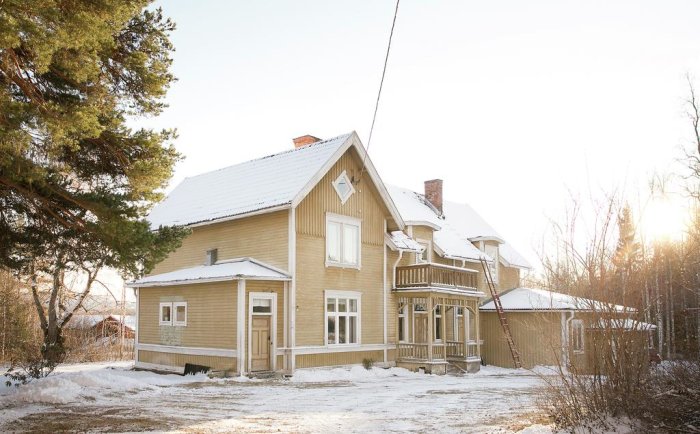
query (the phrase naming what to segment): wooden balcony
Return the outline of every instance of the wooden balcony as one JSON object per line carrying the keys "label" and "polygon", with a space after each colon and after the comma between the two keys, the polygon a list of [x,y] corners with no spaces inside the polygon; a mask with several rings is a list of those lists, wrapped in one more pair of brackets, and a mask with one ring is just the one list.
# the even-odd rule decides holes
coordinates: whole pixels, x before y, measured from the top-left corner
{"label": "wooden balcony", "polygon": [[472,270],[449,266],[431,263],[415,264],[416,265],[401,266],[396,268],[396,289],[409,288],[436,287],[475,290],[477,285],[477,272]]}

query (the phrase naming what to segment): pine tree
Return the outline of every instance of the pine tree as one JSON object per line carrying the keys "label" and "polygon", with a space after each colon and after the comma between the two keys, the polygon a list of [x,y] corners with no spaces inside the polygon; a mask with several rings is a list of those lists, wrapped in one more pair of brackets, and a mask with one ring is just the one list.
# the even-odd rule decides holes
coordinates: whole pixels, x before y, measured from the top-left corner
{"label": "pine tree", "polygon": [[[174,78],[170,72],[172,46],[168,36],[175,26],[158,10],[148,10],[149,0],[79,0],[70,2],[6,0],[0,3],[0,266],[8,268],[28,279],[44,336],[43,357],[53,363],[63,358],[61,330],[87,295],[99,269],[106,266],[117,268],[129,277],[145,272],[177,246],[186,232],[179,228],[162,228],[152,231],[144,216],[155,201],[159,200],[179,155],[170,143],[175,132],[128,128],[127,122],[139,116],[159,114],[164,106],[163,98]],[[86,274],[88,283],[71,306],[60,305],[64,275],[70,271]]]}
{"label": "pine tree", "polygon": [[[613,295],[613,300],[619,303],[623,303],[629,301],[629,292],[634,271],[638,270],[642,258],[641,253],[641,246],[637,240],[636,227],[633,218],[632,212],[629,205],[625,205],[621,210],[618,216],[618,242],[612,260],[615,271],[616,279],[616,285]],[[637,301],[643,297],[637,297]]]}

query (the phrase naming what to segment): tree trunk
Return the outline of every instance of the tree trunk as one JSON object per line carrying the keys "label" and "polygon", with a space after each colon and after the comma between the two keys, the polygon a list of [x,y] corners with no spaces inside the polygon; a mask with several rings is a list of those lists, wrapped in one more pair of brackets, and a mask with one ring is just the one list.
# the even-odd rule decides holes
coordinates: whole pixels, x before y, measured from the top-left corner
{"label": "tree trunk", "polygon": [[661,355],[663,354],[664,346],[664,326],[663,313],[661,303],[661,297],[659,285],[658,264],[655,264],[654,268],[655,270],[655,296],[656,300],[657,328],[658,337],[659,353]]}

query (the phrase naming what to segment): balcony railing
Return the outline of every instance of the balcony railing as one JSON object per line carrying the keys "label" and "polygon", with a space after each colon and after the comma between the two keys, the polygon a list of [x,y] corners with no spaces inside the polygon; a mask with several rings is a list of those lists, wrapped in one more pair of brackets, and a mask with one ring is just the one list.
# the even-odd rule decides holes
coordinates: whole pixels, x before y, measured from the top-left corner
{"label": "balcony railing", "polygon": [[467,289],[475,289],[477,282],[477,273],[476,271],[431,263],[426,263],[396,267],[396,288],[439,287]]}
{"label": "balcony railing", "polygon": [[[432,360],[445,360],[445,356],[449,359],[456,359],[463,360],[478,357],[478,345],[476,341],[468,341],[466,347],[467,351],[465,353],[465,346],[464,342],[458,341],[448,341],[446,342],[434,342],[432,345]],[[426,343],[406,343],[402,342],[398,344],[398,359],[409,359],[428,360],[428,351],[429,345]]]}

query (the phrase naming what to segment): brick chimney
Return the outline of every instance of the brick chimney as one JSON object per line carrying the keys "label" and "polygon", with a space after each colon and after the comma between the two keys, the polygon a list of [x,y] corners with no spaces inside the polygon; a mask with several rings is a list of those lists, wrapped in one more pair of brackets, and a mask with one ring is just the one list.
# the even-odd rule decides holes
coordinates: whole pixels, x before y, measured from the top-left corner
{"label": "brick chimney", "polygon": [[297,148],[311,144],[320,141],[321,139],[311,135],[304,135],[293,139],[293,141],[295,148]]}
{"label": "brick chimney", "polygon": [[440,215],[444,214],[443,213],[443,181],[440,179],[432,179],[424,182],[424,186],[425,198],[438,210]]}

